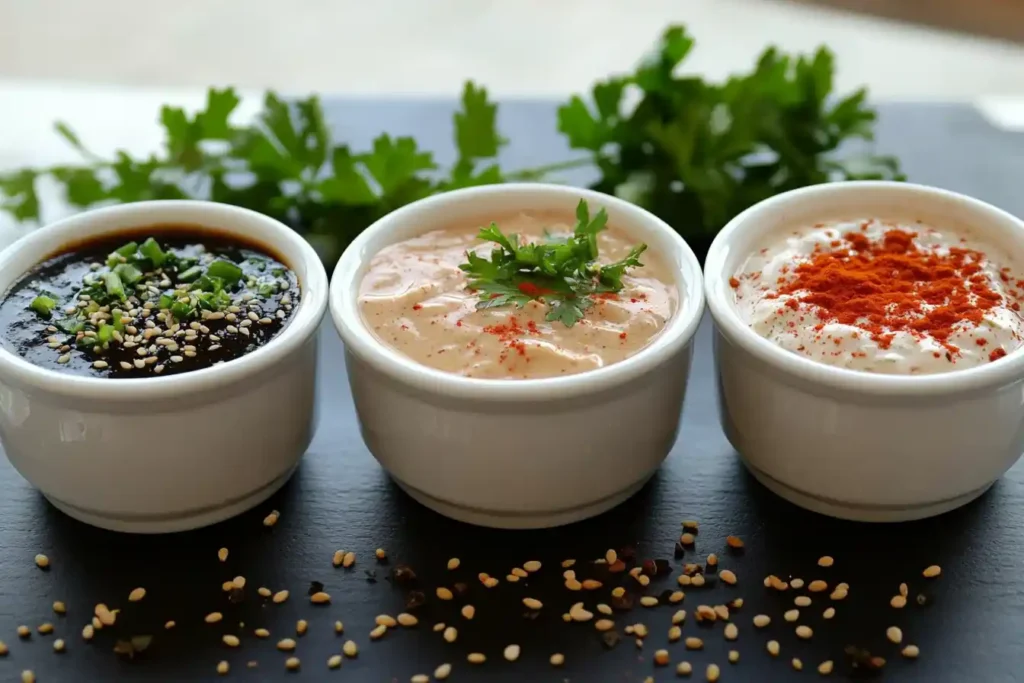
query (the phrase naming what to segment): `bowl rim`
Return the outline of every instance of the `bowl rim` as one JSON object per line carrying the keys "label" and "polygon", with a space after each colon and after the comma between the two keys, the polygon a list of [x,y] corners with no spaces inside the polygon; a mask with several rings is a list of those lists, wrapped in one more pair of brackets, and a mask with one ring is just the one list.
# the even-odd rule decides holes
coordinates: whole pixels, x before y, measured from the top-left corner
{"label": "bowl rim", "polygon": [[735,274],[724,271],[732,243],[747,231],[755,229],[764,213],[782,208],[796,207],[806,202],[821,201],[822,197],[840,197],[873,192],[888,193],[921,203],[939,200],[959,203],[978,218],[979,233],[984,234],[984,225],[1000,221],[1014,226],[1020,233],[1019,240],[1024,248],[1024,221],[986,202],[960,193],[925,185],[892,181],[845,181],[810,186],[782,193],[750,207],[731,220],[718,234],[709,248],[704,270],[707,305],[719,332],[749,353],[779,371],[817,385],[864,394],[880,396],[937,396],[963,393],[992,387],[1024,377],[1024,345],[997,362],[938,374],[918,375],[892,375],[876,374],[828,365],[786,350],[754,332],[742,319],[730,298],[729,278]]}
{"label": "bowl rim", "polygon": [[[114,227],[96,229],[89,239],[110,237],[151,225],[188,223],[230,236],[241,233],[233,224],[261,224],[267,231],[266,246],[280,253],[298,254],[300,263],[286,263],[299,276],[299,265],[305,272],[299,283],[303,294],[287,325],[265,345],[245,355],[217,365],[170,376],[116,379],[68,374],[33,364],[0,343],[0,382],[10,381],[65,397],[126,401],[153,400],[201,392],[231,384],[272,367],[283,359],[315,333],[326,309],[328,283],[323,264],[314,249],[288,226],[268,216],[242,207],[201,200],[151,200],[111,206],[85,211],[32,231],[0,251],[0,271],[10,269],[18,272],[4,291],[3,296],[41,260],[27,260],[26,252],[46,251],[48,246],[58,246],[48,250],[52,254],[60,253],[59,246],[73,242],[79,229],[109,221]],[[135,222],[134,228],[123,226],[126,221]]]}
{"label": "bowl rim", "polygon": [[[349,246],[338,261],[329,296],[332,317],[347,350],[385,375],[405,385],[448,397],[498,401],[551,401],[587,395],[624,384],[651,371],[678,353],[694,336],[704,311],[704,289],[700,264],[690,247],[672,227],[646,210],[616,197],[592,190],[544,183],[506,183],[453,190],[419,200],[389,213],[364,230]],[[624,360],[596,369],[566,376],[530,379],[496,379],[464,377],[422,365],[377,341],[364,323],[358,307],[358,285],[367,262],[376,253],[364,253],[369,243],[383,235],[387,244],[394,243],[387,238],[417,220],[422,213],[462,204],[510,196],[522,198],[523,205],[528,207],[532,198],[540,196],[566,200],[567,212],[581,199],[608,208],[625,217],[616,220],[616,225],[627,232],[630,225],[643,224],[645,228],[662,234],[671,244],[682,267],[676,274],[676,284],[680,292],[679,307],[664,328],[648,345]]]}

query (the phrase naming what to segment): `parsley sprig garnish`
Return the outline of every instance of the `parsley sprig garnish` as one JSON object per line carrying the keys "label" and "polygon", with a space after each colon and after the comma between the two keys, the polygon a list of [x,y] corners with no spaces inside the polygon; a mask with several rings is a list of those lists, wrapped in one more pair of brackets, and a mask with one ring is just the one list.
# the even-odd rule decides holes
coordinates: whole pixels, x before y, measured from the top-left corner
{"label": "parsley sprig garnish", "polygon": [[581,199],[576,210],[577,222],[572,235],[566,238],[551,237],[539,242],[520,242],[519,235],[505,235],[495,222],[481,229],[478,238],[496,244],[487,259],[471,251],[467,252],[467,262],[459,266],[469,277],[468,287],[478,292],[481,298],[477,305],[479,310],[513,305],[520,308],[530,301],[539,301],[551,307],[545,319],[570,327],[583,318],[595,301],[595,295],[617,293],[623,289],[622,278],[628,268],[642,267],[639,257],[647,248],[646,244],[635,245],[624,259],[608,264],[596,263],[599,255],[597,235],[607,227],[608,214],[601,208],[592,219],[587,202]]}

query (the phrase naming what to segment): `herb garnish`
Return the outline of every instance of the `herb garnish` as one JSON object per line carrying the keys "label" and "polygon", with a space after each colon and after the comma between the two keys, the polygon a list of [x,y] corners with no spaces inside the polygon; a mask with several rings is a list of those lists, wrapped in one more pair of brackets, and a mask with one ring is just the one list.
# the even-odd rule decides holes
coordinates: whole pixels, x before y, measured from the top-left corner
{"label": "herb garnish", "polygon": [[623,288],[622,278],[627,268],[642,267],[638,257],[648,248],[646,244],[635,245],[624,259],[610,264],[598,264],[597,234],[606,229],[608,215],[602,207],[591,220],[588,204],[582,199],[576,209],[577,222],[572,236],[563,239],[551,237],[539,242],[520,242],[518,235],[505,235],[495,222],[480,230],[478,238],[497,245],[486,259],[471,251],[467,252],[467,262],[459,266],[470,277],[468,287],[479,292],[482,298],[477,304],[478,310],[511,305],[521,307],[532,300],[540,301],[551,307],[545,319],[570,327],[583,318],[586,312],[594,303],[594,295],[620,292]]}
{"label": "herb garnish", "polygon": [[834,55],[824,46],[809,56],[791,56],[769,47],[751,70],[716,82],[680,71],[695,42],[682,26],[671,26],[663,34],[654,52],[630,73],[612,76],[596,84],[588,97],[575,96],[558,109],[558,129],[581,157],[540,167],[510,172],[498,165],[499,154],[508,141],[497,131],[498,108],[483,87],[468,81],[453,119],[454,163],[444,171],[415,139],[382,134],[363,150],[332,138],[324,110],[316,96],[289,102],[273,92],[266,93],[263,108],[251,124],[237,125],[230,120],[241,99],[233,89],[210,89],[205,107],[194,115],[167,105],[159,112],[166,143],[158,154],[134,158],[122,150],[107,160],[90,151],[66,124],[58,123],[55,129],[84,158],[80,164],[0,173],[0,208],[22,222],[41,218],[36,179],[44,175],[64,188],[68,204],[83,208],[102,203],[192,197],[243,206],[281,220],[306,237],[331,268],[348,242],[381,216],[415,200],[450,189],[515,180],[543,180],[569,168],[594,167],[599,175],[592,188],[636,202],[673,226],[700,252],[731,217],[762,199],[798,187],[835,180],[902,178],[895,158],[848,153],[850,139],[870,139],[876,116],[862,89],[847,95],[833,92]]}

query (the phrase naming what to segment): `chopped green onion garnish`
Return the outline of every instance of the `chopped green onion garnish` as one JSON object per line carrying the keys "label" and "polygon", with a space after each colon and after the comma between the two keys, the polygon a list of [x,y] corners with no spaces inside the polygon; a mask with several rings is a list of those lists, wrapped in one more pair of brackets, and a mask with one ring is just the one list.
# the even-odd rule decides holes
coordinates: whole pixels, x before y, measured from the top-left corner
{"label": "chopped green onion garnish", "polygon": [[77,318],[65,318],[54,323],[61,330],[69,334],[75,334],[78,332],[84,330],[85,323]]}
{"label": "chopped green onion garnish", "polygon": [[116,272],[111,271],[103,274],[103,278],[107,294],[111,296],[118,297],[121,301],[126,299],[122,281]]}
{"label": "chopped green onion garnish", "polygon": [[178,274],[178,281],[187,282],[197,279],[202,273],[202,268],[198,266],[193,266]]}
{"label": "chopped green onion garnish", "polygon": [[133,256],[138,249],[138,245],[136,242],[132,241],[115,250],[117,254],[118,254],[127,258]]}
{"label": "chopped green onion garnish", "polygon": [[143,278],[143,273],[136,267],[128,263],[122,263],[124,264],[119,264],[113,268],[113,272],[119,276],[123,283],[131,286],[135,284]]}
{"label": "chopped green onion garnish", "polygon": [[190,304],[181,302],[175,302],[170,308],[172,314],[177,320],[182,320],[193,313],[193,309]]}
{"label": "chopped green onion garnish", "polygon": [[228,287],[233,286],[242,278],[243,272],[241,268],[235,264],[225,260],[216,260],[208,266],[207,271],[208,276],[221,278]]}
{"label": "chopped green onion garnish", "polygon": [[34,298],[30,304],[30,308],[35,311],[41,316],[45,318],[50,318],[53,309],[57,304],[56,300],[46,295],[39,295]]}
{"label": "chopped green onion garnish", "polygon": [[101,322],[97,330],[97,337],[101,343],[109,343],[113,338],[114,327],[111,325],[105,324]]}
{"label": "chopped green onion garnish", "polygon": [[155,268],[160,268],[165,261],[167,256],[154,238],[150,237],[143,243],[139,249],[140,254],[150,260]]}
{"label": "chopped green onion garnish", "polygon": [[166,294],[162,294],[159,299],[158,304],[159,310],[168,309],[171,307],[175,300],[172,296]]}
{"label": "chopped green onion garnish", "polygon": [[274,294],[277,288],[275,283],[265,283],[259,285],[258,290],[259,295],[263,297],[268,297]]}
{"label": "chopped green onion garnish", "polygon": [[124,332],[124,324],[121,319],[124,315],[124,312],[120,309],[114,308],[111,312],[112,323],[114,330],[120,332]]}

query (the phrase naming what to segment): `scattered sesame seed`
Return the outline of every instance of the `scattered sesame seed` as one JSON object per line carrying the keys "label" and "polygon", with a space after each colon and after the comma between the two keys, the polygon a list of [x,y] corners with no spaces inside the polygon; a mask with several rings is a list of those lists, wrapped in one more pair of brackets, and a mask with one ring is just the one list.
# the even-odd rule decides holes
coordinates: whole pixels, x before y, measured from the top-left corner
{"label": "scattered sesame seed", "polygon": [[542,566],[541,561],[532,560],[524,563],[523,565],[523,569],[530,573],[534,573],[540,570]]}
{"label": "scattered sesame seed", "polygon": [[260,596],[265,598],[272,596],[272,592],[269,588],[263,587],[258,587],[257,592]]}
{"label": "scattered sesame seed", "polygon": [[519,658],[521,650],[520,646],[516,644],[510,644],[505,648],[503,653],[504,657],[507,661],[514,662]]}
{"label": "scattered sesame seed", "polygon": [[65,641],[59,638],[54,641],[53,646],[53,650],[58,653],[61,653],[65,651]]}
{"label": "scattered sesame seed", "polygon": [[890,606],[896,609],[901,609],[905,607],[907,603],[906,597],[902,595],[896,595],[891,598],[890,602]]}
{"label": "scattered sesame seed", "polygon": [[472,620],[475,615],[475,607],[472,605],[464,605],[460,611],[463,617],[468,620]]}
{"label": "scattered sesame seed", "polygon": [[240,640],[237,636],[230,634],[226,634],[222,636],[222,642],[229,647],[238,647],[240,644]]}
{"label": "scattered sesame seed", "polygon": [[461,563],[459,558],[454,557],[448,560],[447,565],[448,570],[457,570]]}
{"label": "scattered sesame seed", "polygon": [[607,615],[613,615],[613,610],[609,605],[602,603],[598,603],[596,606],[597,611],[602,614]]}
{"label": "scattered sesame seed", "polygon": [[898,644],[902,642],[903,636],[902,632],[900,628],[895,626],[892,626],[886,629],[886,636],[889,641],[895,644]]}
{"label": "scattered sesame seed", "polygon": [[291,671],[295,671],[299,669],[301,664],[299,658],[295,657],[289,657],[285,663],[286,669]]}
{"label": "scattered sesame seed", "polygon": [[661,649],[654,652],[654,661],[655,665],[660,666],[666,666],[670,663],[670,658],[668,650]]}
{"label": "scattered sesame seed", "polygon": [[259,638],[266,638],[270,636],[270,631],[264,628],[258,628],[254,630],[254,635]]}
{"label": "scattered sesame seed", "polygon": [[680,537],[680,543],[685,546],[689,546],[694,544],[696,540],[694,534],[688,533],[683,533]]}
{"label": "scattered sesame seed", "polygon": [[50,563],[49,559],[46,555],[42,554],[37,554],[34,559],[35,559],[35,564],[40,568],[44,569],[48,567]]}
{"label": "scattered sesame seed", "polygon": [[282,603],[288,599],[289,595],[289,590],[282,590],[273,594],[272,598],[272,602],[278,604]]}
{"label": "scattered sesame seed", "polygon": [[613,549],[608,549],[605,554],[605,561],[610,565],[615,564],[618,558],[617,552]]}
{"label": "scattered sesame seed", "polygon": [[818,561],[818,566],[826,568],[833,566],[835,560],[830,556],[822,556]]}
{"label": "scattered sesame seed", "polygon": [[392,628],[397,625],[397,621],[389,615],[384,614],[378,615],[375,619],[375,624],[379,626],[384,626],[387,628]]}
{"label": "scattered sesame seed", "polygon": [[145,597],[146,593],[146,589],[140,587],[132,590],[127,598],[131,602],[136,602],[140,601]]}
{"label": "scattered sesame seed", "polygon": [[429,683],[429,676],[425,674],[416,674],[411,677],[410,683]]}
{"label": "scattered sesame seed", "polygon": [[759,628],[763,628],[769,625],[772,619],[767,615],[761,614],[757,614],[753,619],[753,623],[755,627]]}
{"label": "scattered sesame seed", "polygon": [[725,626],[724,632],[724,636],[727,640],[734,641],[738,638],[738,626],[734,623],[730,623]]}
{"label": "scattered sesame seed", "polygon": [[486,656],[482,653],[476,652],[472,652],[467,655],[467,662],[474,664],[483,664],[486,660]]}
{"label": "scattered sesame seed", "polygon": [[228,559],[229,551],[227,547],[223,547],[218,550],[217,555],[220,562],[224,562]]}
{"label": "scattered sesame seed", "polygon": [[810,639],[813,635],[813,630],[809,627],[805,625],[800,625],[796,627],[795,632],[798,637],[802,639]]}
{"label": "scattered sesame seed", "polygon": [[23,670],[21,674],[21,679],[22,683],[35,683],[36,679],[34,673],[30,670]]}
{"label": "scattered sesame seed", "polygon": [[712,663],[707,665],[706,672],[706,678],[709,683],[714,683],[719,680],[720,674],[720,669],[717,664]]}
{"label": "scattered sesame seed", "polygon": [[223,619],[223,615],[219,612],[212,612],[205,616],[205,623],[211,624],[219,622]]}
{"label": "scattered sesame seed", "polygon": [[918,646],[911,644],[904,647],[901,651],[901,653],[905,658],[914,659],[918,657],[920,652]]}
{"label": "scattered sesame seed", "polygon": [[549,661],[552,666],[559,667],[563,665],[565,661],[564,655],[560,653],[556,653],[551,655]]}
{"label": "scattered sesame seed", "polygon": [[436,590],[436,596],[440,599],[445,601],[449,601],[453,599],[453,595],[452,591],[445,587],[438,587]]}
{"label": "scattered sesame seed", "polygon": [[813,580],[808,586],[808,590],[811,592],[822,592],[827,590],[828,586],[826,582],[822,580]]}
{"label": "scattered sesame seed", "polygon": [[685,574],[681,574],[677,579],[677,583],[681,586],[687,586],[691,585],[691,577]]}
{"label": "scattered sesame seed", "polygon": [[263,525],[267,527],[271,527],[275,525],[279,520],[280,514],[277,510],[273,510],[263,519]]}
{"label": "scattered sesame seed", "polygon": [[294,650],[296,646],[295,640],[290,638],[286,638],[278,641],[276,646],[278,650],[289,652]]}
{"label": "scattered sesame seed", "polygon": [[686,610],[679,610],[674,613],[670,622],[674,625],[680,624],[685,621],[686,615]]}
{"label": "scattered sesame seed", "polygon": [[346,553],[343,559],[342,566],[345,568],[351,568],[355,564],[356,560],[356,554],[350,551]]}
{"label": "scattered sesame seed", "polygon": [[382,638],[387,632],[387,626],[379,625],[370,631],[369,635],[372,640],[376,640]]}
{"label": "scattered sesame seed", "polygon": [[648,630],[646,626],[641,623],[633,625],[632,629],[634,634],[641,638],[645,638],[648,634]]}
{"label": "scattered sesame seed", "polygon": [[355,658],[358,654],[358,647],[354,641],[349,640],[344,643],[343,648],[342,648],[344,655],[350,658]]}
{"label": "scattered sesame seed", "polygon": [[827,620],[832,619],[835,615],[836,611],[834,607],[828,607],[823,613],[823,618]]}
{"label": "scattered sesame seed", "polygon": [[92,624],[88,624],[83,627],[82,631],[82,635],[83,639],[87,641],[91,640],[94,636],[95,630]]}
{"label": "scattered sesame seed", "polygon": [[827,660],[818,665],[818,673],[822,675],[827,675],[832,673],[834,665],[832,660]]}
{"label": "scattered sesame seed", "polygon": [[297,635],[302,636],[307,632],[308,628],[308,621],[301,619],[297,621],[296,627],[296,631]]}
{"label": "scattered sesame seed", "polygon": [[327,663],[328,668],[332,669],[336,669],[340,667],[342,663],[342,656],[336,654],[328,658]]}
{"label": "scattered sesame seed", "polygon": [[645,607],[654,607],[658,605],[659,601],[657,597],[651,596],[642,596],[640,599],[640,604]]}
{"label": "scattered sesame seed", "polygon": [[516,567],[511,570],[510,575],[516,577],[517,581],[520,578],[526,578],[530,575],[526,570]]}
{"label": "scattered sesame seed", "polygon": [[330,603],[331,599],[330,595],[327,592],[320,591],[313,594],[310,598],[311,603],[321,605]]}
{"label": "scattered sesame seed", "polygon": [[769,640],[766,645],[767,651],[773,656],[778,656],[780,651],[780,646],[778,641],[773,640]]}
{"label": "scattered sesame seed", "polygon": [[941,568],[937,565],[932,565],[923,570],[923,576],[926,578],[933,578],[938,577],[941,573]]}
{"label": "scattered sesame seed", "polygon": [[54,612],[58,614],[62,614],[62,615],[66,613],[66,606],[64,602],[60,601],[54,601],[52,607]]}
{"label": "scattered sesame seed", "polygon": [[[530,597],[522,598],[522,603],[528,608],[532,610],[540,610],[544,605],[538,600]],[[441,598],[444,599],[451,599],[449,598]]]}
{"label": "scattered sesame seed", "polygon": [[578,622],[586,622],[593,618],[593,613],[590,612],[583,607],[583,603],[575,603],[570,607],[569,614],[572,620]]}
{"label": "scattered sesame seed", "polygon": [[444,640],[449,643],[453,643],[457,638],[458,633],[455,627],[450,626],[444,629],[443,636]]}
{"label": "scattered sesame seed", "polygon": [[678,626],[670,626],[668,633],[668,638],[670,642],[674,642],[678,641],[681,637],[681,628]]}
{"label": "scattered sesame seed", "polygon": [[614,621],[606,619],[602,619],[595,622],[595,629],[601,632],[605,632],[614,629],[615,626]]}
{"label": "scattered sesame seed", "polygon": [[684,642],[686,649],[691,650],[698,650],[703,649],[703,643],[702,639],[695,637],[687,637]]}
{"label": "scattered sesame seed", "polygon": [[783,616],[785,621],[790,622],[794,622],[798,620],[800,613],[798,609],[792,609],[785,612]]}
{"label": "scattered sesame seed", "polygon": [[573,578],[571,579],[567,579],[565,583],[566,588],[571,591],[577,591],[582,590],[583,586],[582,583]]}
{"label": "scattered sesame seed", "polygon": [[17,626],[17,633],[20,638],[27,638],[31,636],[31,631],[28,627],[24,625]]}
{"label": "scattered sesame seed", "polygon": [[744,543],[740,537],[730,535],[726,537],[726,542],[729,547],[735,549],[739,549],[744,547]]}
{"label": "scattered sesame seed", "polygon": [[837,601],[840,601],[844,599],[848,596],[848,591],[845,589],[837,587],[830,595],[830,599]]}
{"label": "scattered sesame seed", "polygon": [[738,650],[729,650],[728,655],[728,661],[734,664],[738,662],[740,658],[740,654]]}
{"label": "scattered sesame seed", "polygon": [[42,624],[37,627],[38,632],[45,635],[49,634],[53,632],[54,628],[52,624],[48,622]]}
{"label": "scattered sesame seed", "polygon": [[726,569],[720,572],[719,575],[722,581],[727,584],[731,585],[735,585],[737,582],[737,578],[734,572],[730,570]]}
{"label": "scattered sesame seed", "polygon": [[434,678],[438,680],[442,680],[447,679],[450,674],[452,669],[451,664],[447,663],[443,663],[436,668],[434,672]]}
{"label": "scattered sesame seed", "polygon": [[692,672],[692,666],[689,662],[685,661],[681,661],[676,667],[676,671],[677,675],[684,676],[689,676]]}
{"label": "scattered sesame seed", "polygon": [[794,600],[794,604],[799,607],[807,607],[811,605],[812,601],[810,597],[806,596],[797,596]]}
{"label": "scattered sesame seed", "polygon": [[799,589],[803,588],[804,584],[804,580],[800,578],[794,578],[789,582],[791,587],[795,589]]}

